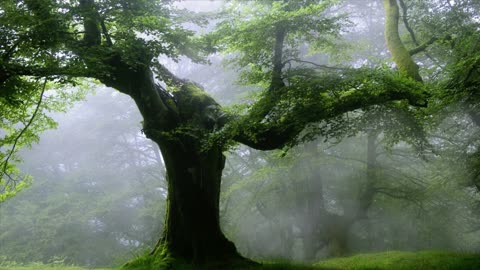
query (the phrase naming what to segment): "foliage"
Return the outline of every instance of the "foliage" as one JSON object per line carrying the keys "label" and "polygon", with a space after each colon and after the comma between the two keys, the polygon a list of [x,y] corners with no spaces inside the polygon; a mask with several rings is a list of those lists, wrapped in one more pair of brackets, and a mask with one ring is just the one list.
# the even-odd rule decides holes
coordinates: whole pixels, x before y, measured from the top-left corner
{"label": "foliage", "polygon": [[[5,202],[0,209],[0,253],[9,260],[21,262],[39,261],[46,263],[52,260],[56,256],[62,258],[65,263],[93,267],[117,265],[125,259],[150,248],[155,244],[151,236],[159,234],[162,226],[160,219],[163,214],[165,192],[163,167],[160,165],[158,149],[140,134],[140,118],[131,101],[107,89],[98,89],[97,95],[88,97],[88,103],[75,106],[67,115],[54,115],[59,122],[59,129],[42,134],[42,142],[27,152],[23,151],[19,153],[25,158],[20,168],[36,177],[36,181],[32,186],[14,198]],[[114,106],[110,105],[111,99],[115,100]],[[36,248],[26,249],[28,245]]]}
{"label": "foliage", "polygon": [[[302,142],[309,141],[320,135],[327,139],[348,136],[360,131],[361,122],[354,123],[360,117],[350,118],[357,111],[361,115],[360,109],[367,110],[373,105],[384,104],[391,100],[407,99],[409,103],[419,106],[425,106],[427,87],[419,83],[384,69],[359,68],[326,73],[303,69],[289,74],[289,85],[282,88],[279,93],[266,91],[261,94],[258,101],[248,108],[248,113],[243,117],[237,118],[226,125],[224,129],[214,134],[211,138],[211,143],[222,143],[226,140],[236,137],[239,132],[254,141],[263,130],[278,130],[278,133],[286,133],[287,139],[287,148]],[[397,102],[397,105],[387,105],[391,109],[395,108],[399,112],[403,111],[404,117],[402,124],[408,125],[409,129],[396,129],[397,133],[392,128],[390,134],[393,141],[398,141],[402,138],[413,135],[412,142],[422,147],[425,143],[424,136],[420,121],[407,105]],[[300,132],[306,125],[306,132]],[[292,134],[288,134],[289,129]]]}
{"label": "foliage", "polygon": [[276,32],[279,28],[286,33],[283,62],[284,66],[287,62],[299,60],[303,44],[309,44],[311,50],[315,52],[315,48],[332,47],[338,45],[339,33],[341,28],[347,23],[345,16],[329,14],[327,11],[339,1],[324,1],[233,1],[227,8],[226,12],[227,16],[218,26],[216,32],[207,36],[219,50],[232,54],[228,62],[243,70],[241,74],[241,82],[245,84],[258,84],[264,87],[268,86],[273,66],[273,50],[276,40]]}
{"label": "foliage", "polygon": [[21,172],[16,165],[22,160],[18,155],[18,151],[26,147],[30,147],[39,141],[39,134],[44,131],[56,127],[56,123],[51,116],[54,112],[65,112],[75,102],[83,99],[87,90],[83,87],[70,88],[57,84],[47,85],[46,80],[42,82],[38,80],[25,79],[9,80],[4,86],[0,100],[0,106],[2,109],[0,121],[0,203],[6,199],[14,195],[20,190],[30,185],[31,181],[31,177]]}

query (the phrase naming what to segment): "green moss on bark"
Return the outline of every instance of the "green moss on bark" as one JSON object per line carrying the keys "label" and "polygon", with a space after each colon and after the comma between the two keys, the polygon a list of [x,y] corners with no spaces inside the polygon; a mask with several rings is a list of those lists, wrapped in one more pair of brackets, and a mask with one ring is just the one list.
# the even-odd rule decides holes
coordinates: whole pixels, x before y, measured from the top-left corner
{"label": "green moss on bark", "polygon": [[400,37],[398,28],[400,15],[399,14],[399,7],[396,0],[384,0],[385,16],[386,19],[385,24],[385,36],[388,47],[393,59],[397,66],[399,72],[405,75],[418,81],[423,81],[419,73],[419,69],[418,65],[414,62],[409,52],[404,45]]}

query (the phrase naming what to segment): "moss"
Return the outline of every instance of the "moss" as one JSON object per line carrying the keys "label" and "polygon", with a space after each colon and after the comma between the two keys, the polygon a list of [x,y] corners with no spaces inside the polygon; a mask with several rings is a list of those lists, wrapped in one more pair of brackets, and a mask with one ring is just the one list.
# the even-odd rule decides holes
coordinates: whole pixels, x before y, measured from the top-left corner
{"label": "moss", "polygon": [[180,111],[183,115],[187,115],[191,116],[195,113],[200,113],[207,107],[213,105],[218,106],[214,99],[207,94],[201,87],[193,83],[186,83],[181,87],[179,91],[174,92],[175,96],[180,107]]}
{"label": "moss", "polygon": [[173,93],[177,102],[180,115],[183,120],[189,125],[193,127],[205,129],[212,129],[220,116],[219,111],[220,105],[211,97],[199,86],[191,82],[187,82],[177,91]]}
{"label": "moss", "polygon": [[418,81],[423,81],[419,73],[419,69],[418,65],[414,62],[409,52],[404,45],[400,37],[398,27],[400,15],[399,14],[399,8],[396,0],[384,0],[384,5],[386,18],[385,25],[385,34],[387,45],[394,61],[395,62],[400,73],[406,76],[414,79]]}
{"label": "moss", "polygon": [[135,259],[127,263],[120,268],[120,270],[149,270],[153,269],[158,270],[188,270],[195,269],[193,266],[188,264],[181,260],[175,258],[169,253],[167,249],[163,248],[158,248],[154,254],[146,254]]}

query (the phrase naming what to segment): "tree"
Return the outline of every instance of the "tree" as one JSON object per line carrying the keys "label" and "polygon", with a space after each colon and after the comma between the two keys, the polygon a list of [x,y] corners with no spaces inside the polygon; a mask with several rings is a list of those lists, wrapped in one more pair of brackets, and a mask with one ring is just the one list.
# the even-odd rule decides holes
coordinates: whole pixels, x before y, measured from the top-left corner
{"label": "tree", "polygon": [[[200,86],[176,76],[159,63],[157,56],[162,55],[175,59],[183,54],[199,62],[206,47],[192,32],[181,27],[184,16],[179,16],[169,1],[125,0],[34,1],[30,0],[17,1],[7,0],[0,4],[1,33],[4,40],[0,49],[0,81],[2,92],[15,94],[22,89],[20,84],[40,78],[62,85],[75,82],[75,78],[91,78],[130,96],[135,102],[143,118],[143,132],[160,147],[167,171],[168,191],[167,213],[164,234],[149,258],[126,266],[134,269],[137,263],[151,263],[153,267],[169,262],[168,257],[192,263],[245,261],[236,251],[234,244],[225,237],[219,226],[219,201],[221,174],[226,160],[222,152],[235,141],[262,150],[278,149],[301,139],[300,134],[309,123],[325,122],[346,112],[395,100],[405,100],[414,105],[424,105],[424,87],[416,82],[389,71],[376,69],[339,69],[320,71],[302,68],[286,70],[286,63],[302,60],[290,58],[298,51],[299,40],[305,40],[325,44],[337,36],[343,17],[328,17],[325,12],[333,3],[329,1],[258,1],[259,16],[243,23],[235,21],[223,28],[233,32],[218,31],[219,43],[241,52],[240,64],[253,63],[251,69],[265,89],[259,99],[242,114],[227,114]],[[162,80],[168,89],[155,80]]]}

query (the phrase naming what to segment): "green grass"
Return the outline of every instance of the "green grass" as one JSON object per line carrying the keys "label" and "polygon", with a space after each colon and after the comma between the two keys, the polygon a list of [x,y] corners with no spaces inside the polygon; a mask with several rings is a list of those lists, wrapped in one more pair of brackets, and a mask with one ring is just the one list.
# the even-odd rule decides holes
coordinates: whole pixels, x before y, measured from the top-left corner
{"label": "green grass", "polygon": [[323,261],[314,266],[329,268],[337,270],[480,270],[480,254],[467,254],[437,251],[408,252],[394,251],[377,253],[367,254],[361,254],[349,257],[331,259]]}
{"label": "green grass", "polygon": [[[306,266],[283,263],[265,263],[261,266],[244,268],[233,268],[238,270],[480,270],[480,255],[435,251],[409,252],[392,251],[388,252],[365,254],[361,254],[349,257],[331,259],[322,261],[311,266]],[[59,266],[51,265],[34,264],[26,266],[0,266],[0,270],[90,270],[85,268],[69,266]],[[191,270],[198,270],[184,265],[180,269]],[[112,269],[93,269],[96,270],[114,270]],[[227,270],[232,268],[223,268]]]}

